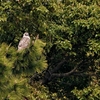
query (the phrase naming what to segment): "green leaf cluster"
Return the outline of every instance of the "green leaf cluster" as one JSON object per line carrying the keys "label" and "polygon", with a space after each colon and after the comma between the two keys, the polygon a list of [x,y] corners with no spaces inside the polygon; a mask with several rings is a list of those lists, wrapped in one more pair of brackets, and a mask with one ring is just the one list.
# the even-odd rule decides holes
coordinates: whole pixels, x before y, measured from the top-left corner
{"label": "green leaf cluster", "polygon": [[[29,100],[38,100],[40,99],[47,100],[51,99],[60,100],[61,98],[71,100],[78,100],[76,99],[83,100],[87,99],[94,100],[100,98],[100,88],[99,84],[100,72],[100,18],[100,0],[14,0],[1,0],[0,5],[0,100],[6,100],[4,99],[12,100],[16,100],[25,99],[25,95]],[[75,66],[78,62],[83,61],[82,62],[76,72],[84,72],[84,77],[78,76],[79,75],[62,78],[60,78],[53,80],[47,86],[48,88],[40,86],[37,82],[32,88],[28,83],[28,79],[24,77],[32,75],[36,72],[42,73],[46,68],[54,69],[62,59],[67,59],[67,60],[56,73],[65,73],[71,71]],[[17,52],[17,46],[22,35],[25,31],[29,32],[31,37],[32,41],[37,34],[39,34],[40,38],[31,43],[30,47],[20,52]],[[93,74],[96,78],[94,80]],[[87,74],[91,75],[87,77]],[[93,84],[96,82],[94,86]],[[73,88],[78,87],[75,89]]]}

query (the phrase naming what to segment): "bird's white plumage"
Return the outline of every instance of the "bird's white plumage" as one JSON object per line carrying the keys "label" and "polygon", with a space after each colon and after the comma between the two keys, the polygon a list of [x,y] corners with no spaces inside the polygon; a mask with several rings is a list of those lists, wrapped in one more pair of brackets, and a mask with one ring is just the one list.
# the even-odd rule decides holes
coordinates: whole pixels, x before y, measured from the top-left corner
{"label": "bird's white plumage", "polygon": [[26,31],[23,35],[23,36],[18,45],[18,51],[22,50],[29,47],[30,41],[30,37],[28,33]]}

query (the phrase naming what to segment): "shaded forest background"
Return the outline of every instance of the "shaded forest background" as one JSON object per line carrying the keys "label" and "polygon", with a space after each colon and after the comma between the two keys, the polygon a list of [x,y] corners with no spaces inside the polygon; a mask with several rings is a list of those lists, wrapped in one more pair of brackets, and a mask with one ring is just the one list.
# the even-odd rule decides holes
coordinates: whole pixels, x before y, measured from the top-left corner
{"label": "shaded forest background", "polygon": [[[100,100],[100,0],[0,0],[0,100]],[[17,52],[17,47],[19,42],[23,35],[25,31],[29,32],[31,38],[31,42],[30,47],[26,49],[21,52]],[[36,36],[39,35],[39,38]]]}

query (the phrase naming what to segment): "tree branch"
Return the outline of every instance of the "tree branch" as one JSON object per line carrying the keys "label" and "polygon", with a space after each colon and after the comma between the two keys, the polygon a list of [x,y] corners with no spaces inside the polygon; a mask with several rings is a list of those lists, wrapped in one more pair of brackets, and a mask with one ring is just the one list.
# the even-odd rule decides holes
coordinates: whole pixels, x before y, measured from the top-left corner
{"label": "tree branch", "polygon": [[67,62],[66,61],[64,58],[62,61],[58,63],[58,64],[55,68],[50,70],[51,69],[47,69],[44,74],[44,78],[43,76],[41,84],[42,83],[43,84],[47,83],[52,80],[52,75],[55,71],[56,73],[58,69],[59,70],[63,63]]}
{"label": "tree branch", "polygon": [[62,65],[62,64],[66,62],[66,60],[64,58],[62,61],[58,63],[58,64],[55,68],[50,71],[51,74],[58,71]]}
{"label": "tree branch", "polygon": [[70,75],[75,72],[75,71],[79,66],[78,65],[83,61],[81,61],[76,65],[78,66],[74,67],[75,68],[70,71],[71,72],[63,73],[58,73],[60,74],[56,73],[54,73],[53,72],[52,77],[65,77]]}
{"label": "tree branch", "polygon": [[79,76],[86,76],[84,75],[89,76],[97,76],[99,75],[92,72],[91,73],[85,72],[75,72],[72,74],[70,75]]}

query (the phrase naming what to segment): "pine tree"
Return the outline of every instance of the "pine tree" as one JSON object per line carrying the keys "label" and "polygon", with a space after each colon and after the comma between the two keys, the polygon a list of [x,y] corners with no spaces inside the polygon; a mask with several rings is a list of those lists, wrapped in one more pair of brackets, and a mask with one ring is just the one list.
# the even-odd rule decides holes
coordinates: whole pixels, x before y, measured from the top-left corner
{"label": "pine tree", "polygon": [[[45,57],[43,53],[46,53],[43,50],[45,43],[43,42],[39,39],[37,39],[34,43],[33,45],[32,43],[29,49],[26,49],[21,52],[17,52],[17,50],[13,47],[3,43],[0,47],[0,78],[1,78],[0,83],[1,87],[0,88],[0,100],[8,99],[11,100],[22,100],[20,99],[27,97],[25,98],[30,98],[31,93],[30,88],[32,88],[28,83],[29,78],[28,80],[26,77],[31,76],[36,72],[40,73],[42,71],[47,67],[47,62]],[[31,97],[34,98],[34,97],[35,96]]]}

